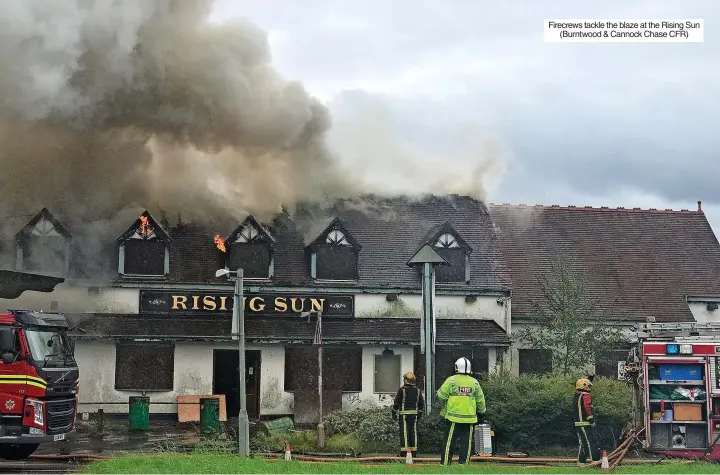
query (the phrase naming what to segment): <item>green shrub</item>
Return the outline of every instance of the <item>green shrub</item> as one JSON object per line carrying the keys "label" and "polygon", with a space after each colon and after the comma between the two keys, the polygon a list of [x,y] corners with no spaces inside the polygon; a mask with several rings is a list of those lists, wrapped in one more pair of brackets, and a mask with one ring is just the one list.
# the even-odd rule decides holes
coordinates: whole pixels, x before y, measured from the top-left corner
{"label": "green shrub", "polygon": [[[488,406],[488,417],[494,429],[496,451],[562,451],[562,447],[575,447],[577,443],[573,422],[572,405],[575,377],[554,375],[550,376],[529,376],[513,377],[506,374],[496,374],[482,379],[481,383]],[[381,452],[396,453],[400,447],[398,423],[392,420],[389,408],[361,409],[331,413],[326,420],[329,432],[356,436],[363,452]],[[616,446],[623,427],[630,421],[631,393],[629,387],[622,382],[606,378],[597,378],[593,390],[597,437],[601,446],[609,451]],[[444,439],[444,425],[436,408],[431,415],[422,418],[418,425],[420,452],[438,453]]]}

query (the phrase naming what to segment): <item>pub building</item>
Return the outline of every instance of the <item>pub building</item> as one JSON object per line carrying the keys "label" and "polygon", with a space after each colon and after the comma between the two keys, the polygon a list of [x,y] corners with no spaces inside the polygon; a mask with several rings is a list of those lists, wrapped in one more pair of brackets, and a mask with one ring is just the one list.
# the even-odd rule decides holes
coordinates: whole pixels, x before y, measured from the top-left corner
{"label": "pub building", "polygon": [[[175,413],[179,396],[224,394],[228,418],[237,416],[239,387],[237,341],[232,340],[233,282],[214,276],[217,269],[244,269],[247,406],[250,419],[294,415],[297,424],[318,421],[318,351],[312,347],[318,311],[322,313],[324,411],[348,409],[362,403],[390,404],[405,371],[415,371],[420,382],[426,371],[420,349],[422,303],[420,270],[407,263],[421,247],[429,243],[450,265],[437,267],[435,278],[436,382],[452,373],[453,363],[460,355],[471,359],[475,372],[487,372],[500,366],[510,342],[507,330],[510,324],[510,280],[486,206],[470,197],[430,197],[414,200],[399,198],[375,199],[374,205],[361,207],[351,202],[337,202],[319,223],[316,213],[280,214],[265,224],[248,215],[229,235],[217,238],[214,230],[183,222],[173,225],[144,212],[120,234],[113,246],[113,279],[106,285],[80,278],[70,279],[52,294],[54,310],[65,312],[75,329],[73,336],[81,377],[79,412],[127,413],[128,396],[149,395],[152,413]],[[52,242],[54,255],[64,257],[66,270],[73,268],[72,234],[46,209],[18,234],[17,265],[22,268],[26,256],[41,255],[40,247]],[[40,232],[45,239],[31,239]]]}

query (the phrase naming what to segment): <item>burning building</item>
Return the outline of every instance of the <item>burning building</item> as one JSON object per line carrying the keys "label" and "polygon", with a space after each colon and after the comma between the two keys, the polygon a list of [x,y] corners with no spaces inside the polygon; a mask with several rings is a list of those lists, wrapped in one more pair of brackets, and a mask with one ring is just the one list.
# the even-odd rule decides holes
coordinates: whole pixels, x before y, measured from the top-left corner
{"label": "burning building", "polygon": [[[314,314],[322,310],[323,374],[326,410],[347,408],[364,401],[380,403],[390,400],[401,382],[401,373],[411,371],[424,375],[424,360],[420,355],[421,273],[407,262],[423,244],[430,243],[451,265],[438,268],[436,275],[437,375],[449,374],[457,356],[470,357],[477,373],[497,369],[510,342],[507,330],[510,323],[510,280],[486,206],[468,197],[429,197],[420,199],[395,198],[339,202],[334,206],[279,214],[266,223],[247,215],[232,231],[219,237],[215,229],[188,223],[170,224],[145,212],[117,236],[112,260],[115,278],[105,284],[75,279],[47,299],[56,301],[48,307],[63,311],[76,326],[76,353],[82,372],[82,410],[128,411],[123,405],[94,406],[87,403],[127,401],[128,396],[146,392],[152,397],[152,412],[174,412],[177,396],[197,394],[225,394],[228,416],[238,413],[238,352],[231,338],[232,288],[228,281],[214,277],[217,268],[243,269],[246,314],[248,407],[251,418],[293,413],[298,421],[311,422],[317,413],[317,355],[312,345],[315,334]],[[18,247],[37,254],[58,248],[60,242],[72,249],[70,233],[45,209],[27,225],[54,228],[49,232],[57,241],[18,241]],[[64,268],[82,276],[82,264],[70,250]],[[55,269],[56,258],[46,262]],[[79,313],[76,305],[88,307]]]}

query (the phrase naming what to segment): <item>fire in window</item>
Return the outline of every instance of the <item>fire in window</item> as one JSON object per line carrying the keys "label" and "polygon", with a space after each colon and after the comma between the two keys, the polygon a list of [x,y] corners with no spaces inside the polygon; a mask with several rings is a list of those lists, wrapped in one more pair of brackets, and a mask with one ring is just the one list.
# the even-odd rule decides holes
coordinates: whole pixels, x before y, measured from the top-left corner
{"label": "fire in window", "polygon": [[167,274],[169,265],[168,243],[169,237],[165,231],[153,219],[146,211],[136,222],[120,239],[120,256],[119,270],[121,274],[132,276],[162,276]]}

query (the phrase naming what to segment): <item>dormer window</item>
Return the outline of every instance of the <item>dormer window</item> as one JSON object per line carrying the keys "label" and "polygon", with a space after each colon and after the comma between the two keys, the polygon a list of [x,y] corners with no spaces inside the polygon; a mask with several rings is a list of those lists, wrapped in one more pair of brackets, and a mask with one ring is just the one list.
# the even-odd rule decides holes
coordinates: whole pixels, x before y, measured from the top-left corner
{"label": "dormer window", "polygon": [[452,227],[449,223],[445,223],[430,242],[438,253],[449,262],[450,266],[437,266],[435,273],[436,283],[466,283],[470,281],[470,254],[472,250]]}
{"label": "dormer window", "polygon": [[311,277],[320,280],[355,281],[358,276],[358,256],[361,246],[352,237],[344,227],[340,220],[335,219],[315,241],[309,246],[310,254]]}
{"label": "dormer window", "polygon": [[248,216],[242,224],[224,241],[227,252],[226,267],[232,271],[242,267],[245,278],[266,279],[273,277],[274,267],[274,256],[275,240],[267,230],[252,216]]}
{"label": "dormer window", "polygon": [[43,208],[16,236],[16,268],[25,272],[38,273],[50,275],[64,275],[68,272],[71,243],[72,238],[67,229],[53,217],[47,209]]}
{"label": "dormer window", "polygon": [[152,217],[146,210],[127,231],[118,239],[119,251],[118,273],[126,277],[150,277],[161,278],[169,274],[169,235]]}

